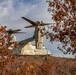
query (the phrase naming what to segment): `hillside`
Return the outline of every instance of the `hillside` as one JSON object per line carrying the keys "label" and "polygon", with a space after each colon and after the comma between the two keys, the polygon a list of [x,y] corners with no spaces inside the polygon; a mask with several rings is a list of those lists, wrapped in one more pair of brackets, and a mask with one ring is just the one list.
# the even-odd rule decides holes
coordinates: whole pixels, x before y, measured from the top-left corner
{"label": "hillside", "polygon": [[14,60],[8,61],[5,63],[0,62],[0,75],[76,75],[76,59],[63,58],[57,57],[47,56],[49,57],[45,56],[18,56],[15,58],[12,59]]}

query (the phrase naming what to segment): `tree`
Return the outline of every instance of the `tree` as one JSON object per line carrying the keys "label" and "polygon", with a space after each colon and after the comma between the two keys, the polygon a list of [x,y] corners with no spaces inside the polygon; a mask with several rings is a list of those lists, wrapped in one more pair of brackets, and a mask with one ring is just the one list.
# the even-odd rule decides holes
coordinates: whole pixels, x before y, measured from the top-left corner
{"label": "tree", "polygon": [[9,36],[6,30],[6,26],[0,26],[0,75],[8,75],[6,74],[10,75],[10,73],[14,71],[12,71],[13,67],[12,69],[11,66],[15,59],[17,63],[18,62],[17,59],[17,58],[13,52],[14,51],[10,49],[10,45],[12,48],[11,44],[12,45],[15,47],[16,46],[17,48],[18,43],[16,42],[10,42],[11,37]]}
{"label": "tree", "polygon": [[62,47],[58,47],[59,51],[60,50],[65,54],[70,53],[75,54],[76,52],[76,0],[50,0],[49,3],[50,11],[52,15],[52,19],[56,22],[56,25],[52,26],[51,25],[51,29],[54,31],[50,33],[49,34],[51,42],[58,41],[62,43]]}
{"label": "tree", "polygon": [[14,56],[13,50],[10,50],[10,46],[13,45],[13,46],[17,46],[17,43],[15,42],[10,42],[11,37],[9,36],[6,30],[6,26],[0,26],[0,61],[2,59],[4,61],[7,59],[12,58],[10,57]]}

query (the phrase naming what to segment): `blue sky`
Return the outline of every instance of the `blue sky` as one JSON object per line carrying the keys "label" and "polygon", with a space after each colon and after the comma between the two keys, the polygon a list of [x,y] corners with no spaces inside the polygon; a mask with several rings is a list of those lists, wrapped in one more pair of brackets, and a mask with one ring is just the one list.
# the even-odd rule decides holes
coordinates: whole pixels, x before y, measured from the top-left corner
{"label": "blue sky", "polygon": [[[26,34],[16,35],[18,41],[26,38],[31,37],[34,31],[34,29],[25,29],[24,27],[27,25],[29,25],[29,23],[20,18],[23,16],[27,17],[35,21],[40,20],[38,21],[48,22],[46,23],[50,22],[54,22],[53,21],[51,18],[51,14],[47,11],[48,7],[48,3],[46,3],[46,0],[0,0],[0,23],[5,26],[7,26],[7,29],[11,28],[14,29],[21,28],[22,30],[23,31],[28,33]],[[59,56],[63,56],[68,57],[71,55],[64,55],[59,51],[56,49],[57,43],[52,44],[48,41],[51,41],[48,39],[47,41],[46,38],[44,42],[46,46],[49,50],[52,50],[50,51],[54,54],[52,55]]]}

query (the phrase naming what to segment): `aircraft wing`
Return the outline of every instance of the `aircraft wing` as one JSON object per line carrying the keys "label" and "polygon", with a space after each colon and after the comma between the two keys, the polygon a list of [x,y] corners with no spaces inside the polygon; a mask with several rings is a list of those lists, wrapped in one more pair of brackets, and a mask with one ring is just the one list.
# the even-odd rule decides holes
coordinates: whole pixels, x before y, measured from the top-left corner
{"label": "aircraft wing", "polygon": [[33,25],[35,25],[37,24],[33,21],[25,17],[20,17],[27,21]]}
{"label": "aircraft wing", "polygon": [[25,45],[29,42],[33,41],[35,38],[33,37],[26,39],[19,42],[20,45],[24,45],[25,43]]}

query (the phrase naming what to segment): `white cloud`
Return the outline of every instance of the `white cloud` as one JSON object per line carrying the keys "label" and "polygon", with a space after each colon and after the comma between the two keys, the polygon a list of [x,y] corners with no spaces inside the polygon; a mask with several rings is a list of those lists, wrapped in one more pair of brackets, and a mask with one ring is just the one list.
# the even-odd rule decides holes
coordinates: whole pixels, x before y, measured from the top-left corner
{"label": "white cloud", "polygon": [[0,4],[0,14],[1,12],[0,16],[1,18],[4,17],[9,16],[11,11],[12,11],[12,1],[10,0],[5,0],[1,3]]}
{"label": "white cloud", "polygon": [[[18,25],[18,28],[21,23],[21,25],[24,24],[20,21],[22,21],[21,18],[23,16],[27,16],[28,13],[29,15],[29,12],[32,12],[30,11],[36,7],[36,5],[31,5],[33,4],[30,5],[26,3],[24,4],[20,2],[18,2],[18,8],[13,6],[15,2],[15,0],[3,0],[0,4],[0,22],[3,24],[12,28],[13,26],[13,28],[16,27],[11,25]],[[16,4],[16,6],[17,6],[17,5]]]}
{"label": "white cloud", "polygon": [[[0,21],[0,22],[5,25],[9,26],[9,28],[16,28],[18,25],[18,29],[19,27],[22,28],[22,26],[23,26],[28,23],[24,21],[20,18],[23,16],[27,17],[33,20],[43,20],[45,22],[46,21],[47,22],[51,21],[51,19],[50,15],[47,11],[48,7],[46,1],[47,0],[40,0],[42,1],[36,4],[31,4],[19,2],[18,1],[16,6],[16,1],[18,0],[3,0],[3,2],[1,2],[0,7],[0,13],[1,11],[0,18],[1,16]],[[14,6],[15,3],[15,8]],[[13,26],[14,25],[16,26]]]}

